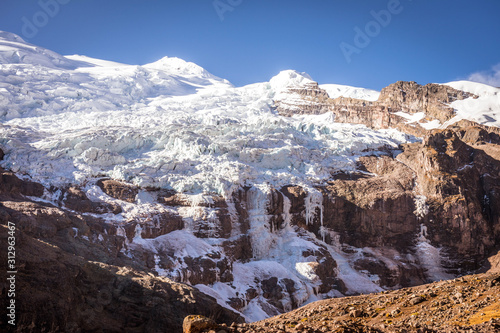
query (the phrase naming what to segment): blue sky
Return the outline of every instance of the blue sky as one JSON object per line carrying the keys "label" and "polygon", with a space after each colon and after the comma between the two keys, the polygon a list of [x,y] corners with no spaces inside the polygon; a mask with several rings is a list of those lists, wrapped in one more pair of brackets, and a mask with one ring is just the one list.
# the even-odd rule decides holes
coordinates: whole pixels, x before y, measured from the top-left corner
{"label": "blue sky", "polygon": [[[319,83],[338,83],[377,89],[399,80],[413,80],[423,84],[430,82],[446,82],[471,76],[491,78],[498,74],[500,59],[500,0],[471,1],[459,0],[311,0],[307,1],[243,0],[57,0],[2,0],[0,7],[0,29],[18,34],[29,42],[48,48],[62,54],[80,54],[132,64],[143,64],[154,61],[164,56],[176,56],[196,63],[218,76],[228,79],[237,86],[256,82],[267,81],[281,70],[290,69],[307,72]],[[32,23],[37,31],[27,28]],[[380,15],[378,22],[373,14]]]}

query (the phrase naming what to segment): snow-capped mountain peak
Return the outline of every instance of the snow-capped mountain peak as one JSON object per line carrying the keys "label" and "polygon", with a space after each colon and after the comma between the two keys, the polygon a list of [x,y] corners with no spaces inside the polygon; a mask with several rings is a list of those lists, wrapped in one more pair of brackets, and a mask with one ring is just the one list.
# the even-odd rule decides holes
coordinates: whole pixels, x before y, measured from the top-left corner
{"label": "snow-capped mountain peak", "polygon": [[94,58],[82,55],[78,55],[74,54],[76,55],[68,55],[64,56],[64,57],[73,61],[80,62],[82,68],[83,67],[112,67],[131,66],[129,65],[112,61]]}
{"label": "snow-capped mountain peak", "polygon": [[293,70],[284,70],[275,76],[271,78],[269,82],[273,90],[277,92],[283,91],[285,89],[291,87],[298,87],[303,86],[308,83],[314,83],[313,79],[305,72],[300,72]]}
{"label": "snow-capped mountain peak", "polygon": [[216,77],[203,68],[195,63],[186,61],[177,57],[170,57],[166,56],[156,61],[142,66],[146,68],[159,70],[167,72],[172,75],[187,76],[195,76],[205,78],[214,78]]}

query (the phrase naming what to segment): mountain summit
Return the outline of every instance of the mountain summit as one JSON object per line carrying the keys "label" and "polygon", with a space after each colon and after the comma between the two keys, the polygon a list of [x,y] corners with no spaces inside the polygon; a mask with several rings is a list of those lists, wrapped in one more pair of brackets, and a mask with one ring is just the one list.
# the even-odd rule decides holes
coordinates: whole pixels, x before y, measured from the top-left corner
{"label": "mountain summit", "polygon": [[188,62],[176,57],[164,57],[159,60],[155,62],[144,65],[145,68],[148,68],[165,71],[172,75],[187,76],[194,76],[206,78],[216,78],[207,71],[201,67],[191,62]]}

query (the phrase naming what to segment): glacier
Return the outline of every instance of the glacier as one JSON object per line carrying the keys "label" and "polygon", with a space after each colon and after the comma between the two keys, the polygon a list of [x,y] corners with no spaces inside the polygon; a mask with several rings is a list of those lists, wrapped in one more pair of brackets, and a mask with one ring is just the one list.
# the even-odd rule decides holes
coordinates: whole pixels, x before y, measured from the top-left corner
{"label": "glacier", "polygon": [[[307,74],[285,70],[267,82],[235,87],[198,66],[180,59],[167,57],[141,67],[93,60],[83,56],[57,57],[42,49],[39,57],[45,60],[35,65],[31,63],[6,62],[5,54],[0,69],[1,144],[7,156],[1,165],[44,184],[60,186],[71,183],[80,184],[94,177],[104,175],[145,187],[169,188],[184,193],[212,192],[227,196],[234,186],[269,183],[277,187],[292,183],[310,185],[330,178],[334,171],[352,169],[357,156],[383,146],[396,147],[410,138],[395,130],[375,131],[363,126],[333,123],[331,114],[285,118],[278,115],[270,108],[274,101],[287,87],[300,85],[312,79]],[[10,44],[11,37],[2,44]],[[40,65],[50,61],[51,66]]]}

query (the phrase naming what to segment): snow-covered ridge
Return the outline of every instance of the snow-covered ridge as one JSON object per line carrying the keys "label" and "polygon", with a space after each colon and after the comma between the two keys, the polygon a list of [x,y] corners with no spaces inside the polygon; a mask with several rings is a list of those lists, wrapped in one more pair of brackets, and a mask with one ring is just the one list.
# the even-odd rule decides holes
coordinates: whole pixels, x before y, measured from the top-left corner
{"label": "snow-covered ridge", "polygon": [[468,81],[455,81],[444,84],[456,89],[468,92],[480,96],[476,99],[466,99],[453,102],[451,105],[456,111],[456,116],[447,122],[442,126],[443,128],[460,120],[464,119],[474,121],[484,125],[500,127],[500,88],[495,87],[480,83]]}
{"label": "snow-covered ridge", "polygon": [[286,88],[299,87],[309,83],[314,83],[313,79],[305,72],[300,72],[293,70],[284,70],[272,78],[269,82],[271,88],[277,92],[282,92],[286,91]]}
{"label": "snow-covered ridge", "polygon": [[170,75],[174,75],[188,77],[193,76],[203,78],[221,80],[221,79],[208,72],[208,71],[194,63],[185,61],[182,59],[175,57],[165,57],[157,61],[143,66],[145,68],[168,72]]}
{"label": "snow-covered ridge", "polygon": [[365,100],[370,101],[374,101],[378,100],[381,92],[364,88],[353,87],[344,85],[332,84],[322,84],[318,86],[327,92],[330,98],[344,97],[348,97],[352,98]]}
{"label": "snow-covered ridge", "polygon": [[62,56],[52,51],[26,42],[20,37],[14,34],[8,32],[0,31],[0,64],[22,64],[40,66],[51,68],[73,69],[83,64],[77,61],[73,61]]}
{"label": "snow-covered ridge", "polygon": [[92,67],[96,66],[103,67],[111,67],[130,66],[125,64],[112,61],[104,60],[90,57],[82,55],[66,55],[64,57],[73,61],[76,61],[81,63],[81,67]]}
{"label": "snow-covered ridge", "polygon": [[[303,87],[309,84],[315,84],[316,82],[306,73],[293,70],[286,70],[281,72],[270,80],[271,87],[277,91],[282,91],[275,99],[282,99],[289,98],[286,88],[292,88]],[[326,91],[330,98],[344,97],[367,100],[368,101],[376,101],[380,95],[379,91],[368,89],[336,84],[320,84],[318,87]]]}

